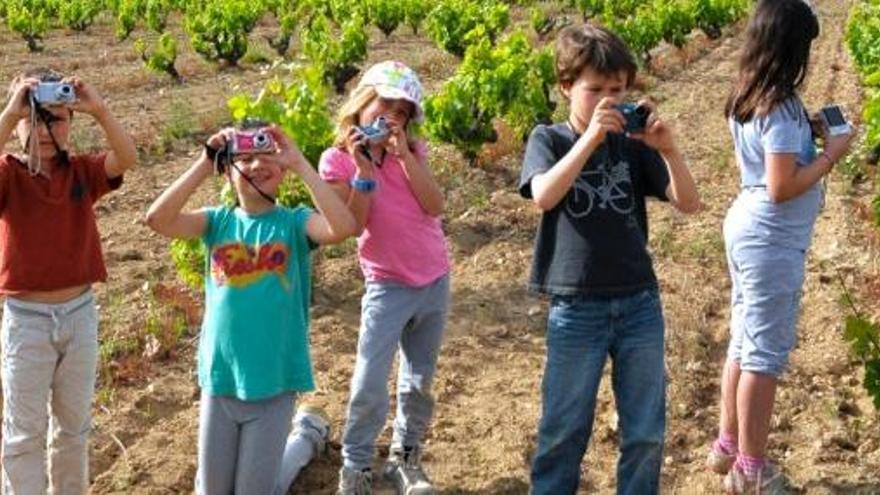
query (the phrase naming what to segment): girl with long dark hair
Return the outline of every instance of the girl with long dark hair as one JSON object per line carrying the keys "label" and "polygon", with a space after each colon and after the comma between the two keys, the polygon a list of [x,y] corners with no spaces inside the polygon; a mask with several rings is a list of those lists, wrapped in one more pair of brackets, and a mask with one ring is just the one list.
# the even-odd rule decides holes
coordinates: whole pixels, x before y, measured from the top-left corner
{"label": "girl with long dark hair", "polygon": [[724,486],[729,493],[769,494],[781,492],[786,482],[779,467],[767,461],[766,448],[777,383],[796,341],[796,329],[806,256],[816,219],[825,198],[821,180],[849,149],[852,134],[833,137],[819,130],[825,148],[817,154],[812,122],[797,92],[806,77],[812,41],[819,35],[819,22],[813,7],[803,0],[759,0],[748,25],[737,79],[725,106],[741,176],[741,190],[724,221],[724,236],[732,285],[731,336],[722,378],[719,436],[713,444],[707,460],[708,468],[724,476]]}

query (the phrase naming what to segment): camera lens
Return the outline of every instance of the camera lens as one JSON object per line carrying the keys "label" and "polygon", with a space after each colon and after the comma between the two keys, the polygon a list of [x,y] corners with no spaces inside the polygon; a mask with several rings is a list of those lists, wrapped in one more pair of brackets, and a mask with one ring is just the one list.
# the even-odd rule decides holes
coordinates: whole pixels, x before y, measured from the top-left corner
{"label": "camera lens", "polygon": [[69,85],[61,85],[59,89],[60,94],[65,95],[65,96],[71,94],[73,90],[71,86]]}
{"label": "camera lens", "polygon": [[635,114],[641,117],[646,117],[649,115],[650,111],[648,107],[639,105],[635,109]]}
{"label": "camera lens", "polygon": [[260,132],[254,135],[254,148],[265,148],[269,146],[270,141],[268,135],[262,132]]}

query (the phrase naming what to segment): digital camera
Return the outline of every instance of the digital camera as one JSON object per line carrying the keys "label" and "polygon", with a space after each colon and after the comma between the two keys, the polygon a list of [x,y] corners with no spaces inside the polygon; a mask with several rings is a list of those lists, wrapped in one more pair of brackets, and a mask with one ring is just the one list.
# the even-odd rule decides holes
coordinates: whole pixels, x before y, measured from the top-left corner
{"label": "digital camera", "polygon": [[380,116],[371,123],[366,125],[357,127],[360,132],[365,136],[368,141],[375,142],[380,141],[389,135],[390,130],[384,117]]}
{"label": "digital camera", "polygon": [[820,116],[824,125],[827,129],[830,136],[835,136],[846,135],[852,133],[852,127],[844,115],[842,108],[838,105],[831,105],[822,108],[819,113]]}
{"label": "digital camera", "polygon": [[235,131],[229,144],[230,148],[231,154],[236,155],[244,154],[271,153],[276,151],[276,144],[274,138],[265,128],[253,131]]}
{"label": "digital camera", "polygon": [[77,101],[76,93],[73,84],[62,82],[40,82],[32,92],[32,96],[35,102],[41,105],[47,106],[56,105],[66,105],[71,104]]}
{"label": "digital camera", "polygon": [[624,130],[629,133],[644,131],[651,110],[648,107],[631,103],[622,103],[614,106],[614,108],[621,112],[626,120],[626,122]]}

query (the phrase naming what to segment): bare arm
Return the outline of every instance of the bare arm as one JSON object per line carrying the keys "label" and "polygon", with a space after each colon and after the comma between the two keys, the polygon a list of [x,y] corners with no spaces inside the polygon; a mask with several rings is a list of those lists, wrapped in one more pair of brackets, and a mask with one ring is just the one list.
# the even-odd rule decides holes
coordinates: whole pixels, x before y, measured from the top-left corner
{"label": "bare arm", "polygon": [[200,156],[186,172],[182,175],[157,198],[149,208],[146,218],[147,224],[155,231],[164,236],[174,238],[193,238],[200,237],[204,233],[207,223],[206,214],[202,211],[182,212],[183,207],[191,196],[203,181],[213,173],[213,164],[203,151]]}
{"label": "bare arm", "polygon": [[676,144],[672,130],[668,124],[660,118],[656,104],[648,99],[643,99],[638,104],[650,108],[650,113],[644,132],[635,134],[630,137],[639,140],[658,151],[665,161],[670,181],[665,192],[667,198],[676,209],[684,213],[694,213],[700,210],[702,206],[697,187],[684,158]]}
{"label": "bare arm", "polygon": [[534,203],[543,211],[548,211],[556,207],[570,190],[590,157],[605,139],[608,132],[622,132],[625,121],[622,115],[612,107],[616,100],[609,98],[603,98],[596,107],[587,129],[565,156],[546,172],[534,176],[531,181],[531,190]]}
{"label": "bare arm", "polygon": [[697,212],[702,208],[702,204],[699,195],[695,182],[685,162],[684,158],[676,147],[661,153],[666,164],[670,179],[669,185],[667,186],[666,195],[674,207],[680,211],[688,214]]}
{"label": "bare arm", "polygon": [[390,151],[402,161],[404,173],[415,196],[420,206],[427,214],[435,217],[442,215],[444,208],[444,196],[426,163],[421,163],[414,155],[411,150],[406,133],[403,127],[393,124],[391,128],[391,134],[387,146]]}
{"label": "bare arm", "polygon": [[11,91],[12,95],[0,115],[0,145],[5,150],[6,145],[19,121],[23,118],[27,118],[30,114],[30,108],[28,100],[29,91],[38,84],[38,80],[30,78],[17,82]]}
{"label": "bare arm", "polygon": [[279,128],[274,126],[270,128],[281,152],[271,158],[279,161],[281,165],[290,169],[299,176],[310,192],[313,202],[319,213],[311,215],[307,221],[306,232],[309,238],[317,244],[332,244],[340,242],[354,234],[357,227],[355,220],[343,201],[328,184],[324,182],[295,145]]}
{"label": "bare arm", "polygon": [[[159,196],[149,208],[146,219],[147,223],[154,231],[168,237],[177,238],[194,238],[202,236],[207,226],[207,219],[204,211],[182,212],[183,207],[191,196],[203,181],[213,173],[213,163],[204,149],[192,166]],[[225,135],[223,130],[209,138],[208,145],[219,150],[225,143]]]}
{"label": "bare arm", "polygon": [[834,164],[847,153],[856,133],[852,133],[835,137],[825,136],[825,149],[812,163],[806,166],[798,166],[795,154],[785,153],[767,153],[765,160],[767,189],[771,202],[780,203],[798,197],[819,181],[825,175],[830,172]]}
{"label": "bare arm", "polygon": [[136,149],[133,140],[111,113],[106,104],[94,88],[74,76],[69,81],[74,85],[78,101],[70,107],[75,111],[81,111],[92,116],[104,131],[110,147],[110,151],[106,157],[104,166],[108,178],[114,178],[122,175],[136,163],[137,159]]}

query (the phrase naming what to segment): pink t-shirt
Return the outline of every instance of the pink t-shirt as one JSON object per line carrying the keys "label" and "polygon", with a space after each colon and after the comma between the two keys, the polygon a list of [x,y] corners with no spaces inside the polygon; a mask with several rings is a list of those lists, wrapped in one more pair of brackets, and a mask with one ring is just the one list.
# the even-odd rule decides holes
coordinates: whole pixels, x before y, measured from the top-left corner
{"label": "pink t-shirt", "polygon": [[[402,162],[391,154],[387,153],[382,165],[375,168],[376,189],[371,195],[370,207],[364,231],[358,239],[359,257],[361,267],[367,281],[381,281],[392,280],[414,287],[423,287],[448,273],[450,268],[446,244],[440,218],[429,215],[423,210],[410,186],[404,171]],[[324,181],[349,183],[356,171],[354,160],[346,151],[333,147],[325,151],[320,158],[319,171]],[[426,148],[422,142],[415,151],[417,159],[426,166]]]}

